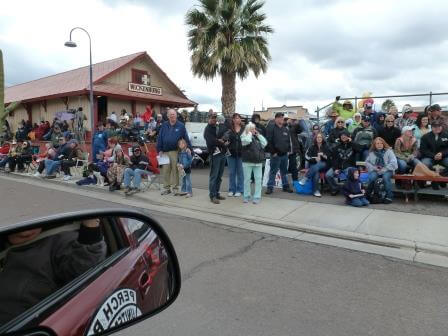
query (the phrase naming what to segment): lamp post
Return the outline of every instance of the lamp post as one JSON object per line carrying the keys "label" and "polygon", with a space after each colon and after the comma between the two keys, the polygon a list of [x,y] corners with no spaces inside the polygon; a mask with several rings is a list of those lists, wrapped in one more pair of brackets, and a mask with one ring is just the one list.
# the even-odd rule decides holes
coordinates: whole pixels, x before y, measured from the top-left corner
{"label": "lamp post", "polygon": [[68,47],[72,47],[71,48],[77,47],[76,43],[72,41],[72,32],[77,29],[81,30],[85,32],[89,38],[89,52],[90,56],[89,73],[89,89],[90,111],[90,118],[91,130],[91,134],[92,146],[93,144],[94,122],[94,113],[93,90],[93,78],[92,61],[91,38],[88,32],[83,28],[79,27],[76,27],[70,30],[69,41],[65,42],[64,46]]}

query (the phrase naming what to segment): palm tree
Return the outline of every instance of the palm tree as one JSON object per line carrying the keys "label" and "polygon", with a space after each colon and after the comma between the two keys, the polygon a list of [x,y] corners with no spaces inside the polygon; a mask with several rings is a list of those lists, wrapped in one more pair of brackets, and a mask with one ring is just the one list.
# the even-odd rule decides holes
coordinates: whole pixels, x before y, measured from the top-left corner
{"label": "palm tree", "polygon": [[270,56],[267,39],[267,34],[272,33],[273,29],[265,23],[267,15],[259,12],[265,2],[257,0],[199,0],[199,8],[193,8],[186,13],[186,23],[189,27],[188,35],[189,43],[189,48],[192,53],[191,58],[191,68],[194,75],[207,80],[220,75],[222,84],[222,111],[225,116],[231,116],[235,111],[236,91],[235,87],[236,75],[241,79],[245,79],[251,70],[257,78],[260,73],[265,73]]}

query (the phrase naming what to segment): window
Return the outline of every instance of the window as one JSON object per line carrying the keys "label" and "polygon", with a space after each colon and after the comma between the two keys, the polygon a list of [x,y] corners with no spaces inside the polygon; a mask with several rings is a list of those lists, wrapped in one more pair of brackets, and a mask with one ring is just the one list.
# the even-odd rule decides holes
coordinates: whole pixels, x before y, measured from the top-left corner
{"label": "window", "polygon": [[135,69],[132,69],[132,83],[139,84],[150,85],[150,76],[149,76],[147,71]]}

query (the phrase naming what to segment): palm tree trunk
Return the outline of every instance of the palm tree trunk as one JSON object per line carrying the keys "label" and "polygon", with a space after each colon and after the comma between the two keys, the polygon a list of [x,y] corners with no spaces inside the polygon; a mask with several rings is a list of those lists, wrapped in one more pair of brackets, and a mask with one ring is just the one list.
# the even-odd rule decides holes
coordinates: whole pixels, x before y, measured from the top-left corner
{"label": "palm tree trunk", "polygon": [[3,61],[3,57],[2,50],[0,50],[0,132],[3,131],[2,128],[4,121],[5,118],[6,120],[4,101],[4,74]]}
{"label": "palm tree trunk", "polygon": [[235,85],[236,81],[236,72],[230,73],[224,73],[224,71],[221,75],[222,85],[222,95],[221,99],[222,105],[222,112],[225,117],[231,117],[235,113],[236,91]]}

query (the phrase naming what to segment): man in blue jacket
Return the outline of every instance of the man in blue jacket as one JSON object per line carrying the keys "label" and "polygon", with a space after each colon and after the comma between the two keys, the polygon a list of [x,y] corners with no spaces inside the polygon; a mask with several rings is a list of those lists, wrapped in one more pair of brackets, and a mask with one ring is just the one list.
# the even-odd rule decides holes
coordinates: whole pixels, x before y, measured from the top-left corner
{"label": "man in blue jacket", "polygon": [[157,150],[160,156],[167,156],[169,159],[169,163],[163,165],[164,185],[164,189],[161,195],[165,195],[170,193],[179,194],[179,175],[177,166],[178,158],[178,141],[182,138],[186,140],[189,150],[191,150],[191,144],[184,124],[177,120],[177,112],[173,109],[169,109],[167,112],[168,121],[163,123],[160,129],[157,140]]}

